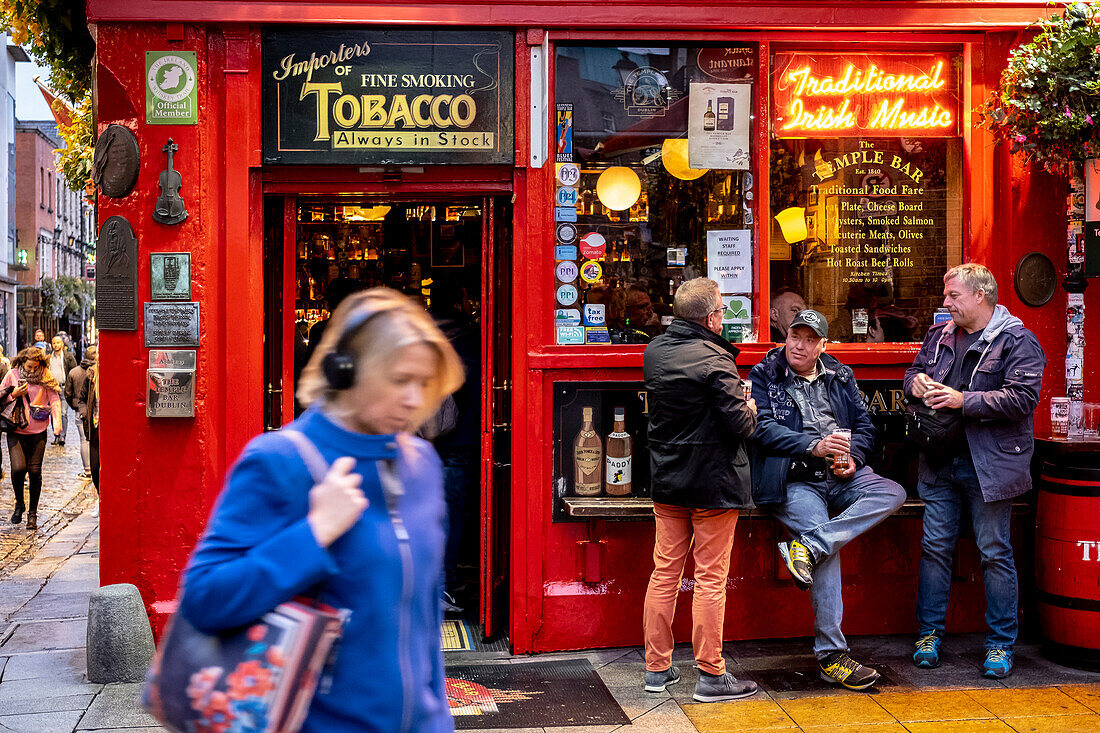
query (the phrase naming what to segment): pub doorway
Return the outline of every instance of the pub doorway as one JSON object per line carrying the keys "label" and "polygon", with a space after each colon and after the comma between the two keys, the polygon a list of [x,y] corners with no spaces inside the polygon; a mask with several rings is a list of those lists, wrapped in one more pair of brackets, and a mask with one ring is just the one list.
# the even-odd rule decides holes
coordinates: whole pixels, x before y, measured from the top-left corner
{"label": "pub doorway", "polygon": [[444,600],[450,618],[460,619],[476,642],[497,641],[507,627],[507,544],[510,443],[510,388],[511,312],[510,261],[511,204],[507,199],[482,196],[445,198],[437,197],[268,195],[264,200],[265,335],[264,346],[264,429],[277,430],[302,410],[293,397],[298,378],[325,330],[330,312],[350,293],[377,286],[393,288],[421,303],[434,317],[462,358],[468,378],[455,397],[459,418],[451,431],[432,440],[443,459],[449,515],[449,537]]}

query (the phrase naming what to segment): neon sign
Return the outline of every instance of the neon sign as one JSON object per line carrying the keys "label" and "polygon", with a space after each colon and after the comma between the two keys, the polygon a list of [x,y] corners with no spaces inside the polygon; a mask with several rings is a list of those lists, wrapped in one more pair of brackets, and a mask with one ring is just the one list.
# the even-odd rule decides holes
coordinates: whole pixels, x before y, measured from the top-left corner
{"label": "neon sign", "polygon": [[919,134],[923,136],[953,136],[957,134],[959,102],[952,60],[942,55],[920,54],[902,56],[892,55],[844,55],[780,53],[776,55],[774,132],[780,137],[819,137],[862,136],[870,134]]}

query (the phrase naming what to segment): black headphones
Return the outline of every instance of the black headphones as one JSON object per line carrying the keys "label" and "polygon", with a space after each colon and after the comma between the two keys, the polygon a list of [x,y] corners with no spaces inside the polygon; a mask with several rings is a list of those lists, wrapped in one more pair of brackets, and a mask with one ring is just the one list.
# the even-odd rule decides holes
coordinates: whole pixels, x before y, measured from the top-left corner
{"label": "black headphones", "polygon": [[347,350],[354,336],[364,328],[369,321],[379,314],[400,309],[400,304],[383,302],[371,302],[372,299],[366,301],[363,309],[359,314],[349,318],[343,327],[343,331],[332,351],[324,355],[320,367],[331,388],[335,390],[346,390],[353,386],[356,372],[356,357]]}

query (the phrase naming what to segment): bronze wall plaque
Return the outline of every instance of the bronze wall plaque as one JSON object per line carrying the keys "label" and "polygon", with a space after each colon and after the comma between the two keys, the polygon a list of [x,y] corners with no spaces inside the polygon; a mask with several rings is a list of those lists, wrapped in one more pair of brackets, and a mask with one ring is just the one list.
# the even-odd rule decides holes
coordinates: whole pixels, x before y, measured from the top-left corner
{"label": "bronze wall plaque", "polygon": [[107,219],[100,230],[98,240],[99,255],[96,282],[96,317],[97,327],[102,330],[136,330],[138,326],[137,239],[129,223],[124,217],[116,215]]}
{"label": "bronze wall plaque", "polygon": [[181,175],[173,167],[174,155],[179,149],[170,137],[162,149],[167,155],[167,168],[159,174],[158,183],[161,192],[156,201],[152,218],[157,222],[168,225],[178,224],[187,219],[188,215],[183,198],[179,194],[183,184]]}
{"label": "bronze wall plaque", "polygon": [[1052,297],[1056,289],[1057,275],[1055,267],[1051,259],[1045,254],[1038,252],[1032,252],[1021,257],[1016,266],[1014,280],[1015,289],[1022,302],[1026,305],[1033,307],[1038,307],[1047,303]]}
{"label": "bronze wall plaque", "polygon": [[183,303],[144,303],[144,346],[149,347],[178,347],[198,346],[200,335],[200,311],[198,302],[187,302]]}
{"label": "bronze wall plaque", "polygon": [[124,126],[111,123],[98,138],[94,149],[92,175],[94,183],[106,196],[114,198],[123,198],[131,192],[137,182],[140,164],[140,156],[138,144],[134,133]]}
{"label": "bronze wall plaque", "polygon": [[150,262],[151,300],[191,301],[190,253],[182,252],[172,252],[170,253],[150,253]]}
{"label": "bronze wall plaque", "polygon": [[195,395],[195,372],[191,370],[160,370],[148,369],[147,374],[147,417],[194,417]]}

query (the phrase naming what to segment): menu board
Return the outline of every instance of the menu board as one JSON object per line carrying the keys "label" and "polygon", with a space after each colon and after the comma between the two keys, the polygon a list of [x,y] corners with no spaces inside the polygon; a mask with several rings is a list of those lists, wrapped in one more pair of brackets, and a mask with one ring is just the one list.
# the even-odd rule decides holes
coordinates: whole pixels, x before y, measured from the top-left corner
{"label": "menu board", "polygon": [[[807,221],[810,237],[826,244],[824,266],[843,270],[842,283],[859,285],[894,282],[898,268],[908,270],[925,265],[924,259],[930,252],[943,250],[926,247],[943,237],[946,193],[942,186],[933,182],[927,164],[933,160],[924,150],[909,152],[892,140],[857,140],[854,147],[831,157],[823,156],[813,175],[816,180],[818,205],[808,214]],[[935,177],[942,180],[942,171],[937,169]]]}

